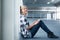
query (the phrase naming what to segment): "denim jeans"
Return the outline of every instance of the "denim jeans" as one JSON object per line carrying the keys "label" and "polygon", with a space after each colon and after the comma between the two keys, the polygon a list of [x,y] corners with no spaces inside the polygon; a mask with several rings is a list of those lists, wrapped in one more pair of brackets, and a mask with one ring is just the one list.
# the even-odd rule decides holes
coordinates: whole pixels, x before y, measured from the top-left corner
{"label": "denim jeans", "polygon": [[44,23],[41,19],[38,24],[37,22],[36,26],[35,24],[30,30],[32,35],[33,38],[34,36],[37,32],[40,27],[47,33],[52,33]]}

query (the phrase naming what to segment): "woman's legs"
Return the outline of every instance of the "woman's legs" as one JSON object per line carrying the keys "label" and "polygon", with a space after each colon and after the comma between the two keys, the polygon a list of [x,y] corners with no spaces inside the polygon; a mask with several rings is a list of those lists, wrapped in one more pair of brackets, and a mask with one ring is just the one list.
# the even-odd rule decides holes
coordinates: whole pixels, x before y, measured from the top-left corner
{"label": "woman's legs", "polygon": [[41,19],[38,24],[34,25],[33,28],[30,29],[32,34],[32,36],[34,36],[40,27],[46,32],[48,33],[51,32],[47,27]]}
{"label": "woman's legs", "polygon": [[34,37],[34,36],[37,32],[40,27],[48,34],[50,34],[47,36],[50,36],[51,33],[55,38],[58,37],[54,35],[53,32],[50,31],[41,19],[38,24],[34,25],[33,28],[30,29],[31,33],[32,33],[32,37]]}
{"label": "woman's legs", "polygon": [[39,23],[42,29],[46,32],[48,37],[51,38],[58,38],[58,36],[54,35],[54,33],[49,30],[47,26],[46,26],[42,20],[39,22]]}
{"label": "woman's legs", "polygon": [[44,23],[41,19],[39,23],[39,24],[43,30],[47,33],[52,33]]}
{"label": "woman's legs", "polygon": [[32,36],[33,38],[34,36],[37,32],[40,26],[38,24],[36,25],[35,25],[30,29]]}

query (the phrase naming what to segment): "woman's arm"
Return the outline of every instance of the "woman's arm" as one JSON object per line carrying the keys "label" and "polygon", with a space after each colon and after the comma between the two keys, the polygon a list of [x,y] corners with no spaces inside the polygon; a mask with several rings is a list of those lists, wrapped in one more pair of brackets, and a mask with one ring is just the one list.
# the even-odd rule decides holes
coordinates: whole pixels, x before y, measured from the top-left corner
{"label": "woman's arm", "polygon": [[29,26],[27,29],[30,29],[40,21],[38,20],[36,20],[30,25]]}

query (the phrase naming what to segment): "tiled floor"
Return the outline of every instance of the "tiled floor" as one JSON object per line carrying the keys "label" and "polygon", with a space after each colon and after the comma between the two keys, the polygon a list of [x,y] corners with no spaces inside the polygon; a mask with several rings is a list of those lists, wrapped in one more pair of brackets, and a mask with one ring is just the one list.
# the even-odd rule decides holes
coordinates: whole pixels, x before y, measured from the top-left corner
{"label": "tiled floor", "polygon": [[[43,20],[44,22],[51,31],[55,33],[54,34],[60,37],[60,21],[58,20]],[[34,37],[35,38],[27,39],[22,39],[20,36],[20,40],[60,40],[60,38],[56,39],[48,38],[46,32],[45,32],[40,28],[39,30]]]}

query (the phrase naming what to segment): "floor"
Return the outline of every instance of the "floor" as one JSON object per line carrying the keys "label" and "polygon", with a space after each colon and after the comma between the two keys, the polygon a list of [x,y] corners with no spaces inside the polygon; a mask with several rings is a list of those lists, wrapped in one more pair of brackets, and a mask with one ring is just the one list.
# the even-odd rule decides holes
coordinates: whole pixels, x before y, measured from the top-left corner
{"label": "floor", "polygon": [[[55,33],[54,34],[60,37],[60,20],[43,20],[44,22],[51,31]],[[46,32],[45,32],[40,28],[39,30],[34,37],[35,38],[24,39],[20,37],[20,40],[60,40],[60,38],[56,39],[48,38]]]}

